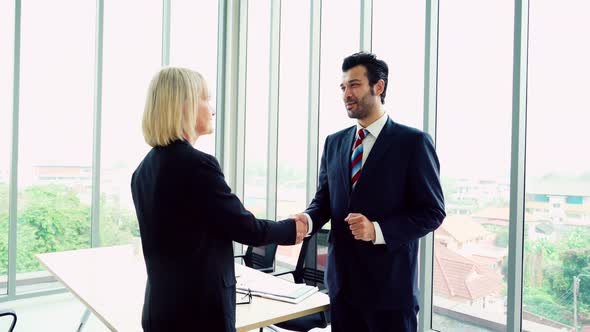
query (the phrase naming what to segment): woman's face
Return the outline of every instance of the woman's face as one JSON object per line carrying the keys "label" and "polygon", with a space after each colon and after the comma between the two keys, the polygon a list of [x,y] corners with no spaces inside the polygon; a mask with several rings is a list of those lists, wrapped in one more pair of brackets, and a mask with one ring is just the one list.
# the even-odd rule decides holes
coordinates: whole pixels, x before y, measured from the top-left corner
{"label": "woman's face", "polygon": [[210,104],[210,98],[208,94],[200,97],[198,101],[197,111],[196,132],[199,136],[213,133],[213,124],[212,119],[215,114],[215,110]]}

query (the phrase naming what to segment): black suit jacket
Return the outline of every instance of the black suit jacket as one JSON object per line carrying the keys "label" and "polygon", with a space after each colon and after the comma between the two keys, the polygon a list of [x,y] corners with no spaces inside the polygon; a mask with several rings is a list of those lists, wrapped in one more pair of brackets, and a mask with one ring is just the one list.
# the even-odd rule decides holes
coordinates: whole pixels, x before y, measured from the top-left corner
{"label": "black suit jacket", "polygon": [[143,250],[147,271],[147,281],[143,311],[142,324],[145,331],[235,331],[235,280],[232,240],[249,245],[258,246],[270,243],[291,244],[295,242],[296,229],[293,220],[277,222],[256,219],[250,212],[246,211],[238,198],[230,192],[216,158],[195,149],[185,141],[176,141],[165,147],[155,147],[147,155],[133,174],[131,182],[132,193],[140,228]]}
{"label": "black suit jacket", "polygon": [[[368,156],[354,190],[351,190],[350,159],[356,126],[341,131],[327,137],[321,161],[318,188],[315,197],[306,211],[312,217],[314,233],[331,219],[326,281],[332,300],[342,291],[350,301],[365,308],[386,309],[417,307],[417,263],[418,239],[437,228],[445,217],[443,198],[439,177],[439,164],[432,141],[428,135],[415,129],[395,123],[388,119]],[[347,224],[344,220],[349,213],[361,213],[370,220],[378,222],[387,245],[375,245],[371,242],[355,240]]]}

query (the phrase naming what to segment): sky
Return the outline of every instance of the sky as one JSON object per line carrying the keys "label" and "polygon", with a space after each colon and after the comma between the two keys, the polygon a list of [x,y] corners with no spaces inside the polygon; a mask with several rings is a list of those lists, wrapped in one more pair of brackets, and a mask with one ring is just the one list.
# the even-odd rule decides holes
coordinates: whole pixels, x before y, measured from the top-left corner
{"label": "sky", "polygon": [[[512,78],[513,1],[441,1],[440,14],[437,144],[442,176],[508,179],[510,162],[510,135]],[[33,164],[91,165],[93,120],[95,1],[23,1],[22,16],[19,176],[25,180]],[[530,11],[530,22],[527,127],[527,174],[536,176],[551,172],[574,174],[590,171],[587,128],[590,118],[587,94],[590,89],[590,45],[581,42],[590,28],[590,3],[582,0],[555,2],[532,1]],[[148,82],[161,64],[161,1],[107,1],[105,5],[104,44],[102,166],[134,168],[149,148],[142,139],[140,122]],[[421,128],[423,107],[424,1],[411,2],[374,0],[373,50],[390,65],[390,79],[385,108],[394,121]],[[279,100],[279,162],[296,168],[305,167],[308,93],[309,8],[300,1],[286,0],[283,4]],[[324,1],[323,9],[320,93],[320,146],[326,135],[351,125],[340,98],[341,60],[359,49],[359,2],[354,0]],[[250,11],[246,110],[246,162],[252,164],[266,159],[268,110],[269,4],[262,1],[250,1]],[[215,88],[217,7],[212,1],[196,2],[186,0],[172,2],[171,63],[191,67],[203,73],[211,86]],[[13,2],[3,0],[0,4],[0,45],[10,45],[0,50],[0,172],[7,172],[10,155],[10,123],[12,107],[12,74]],[[197,143],[203,149],[213,153],[213,135]]]}

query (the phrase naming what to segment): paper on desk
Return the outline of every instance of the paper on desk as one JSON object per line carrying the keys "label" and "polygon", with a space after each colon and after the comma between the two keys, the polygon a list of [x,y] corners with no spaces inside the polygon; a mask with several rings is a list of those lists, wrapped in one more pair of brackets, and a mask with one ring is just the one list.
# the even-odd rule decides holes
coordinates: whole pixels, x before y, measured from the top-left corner
{"label": "paper on desk", "polygon": [[236,290],[241,293],[247,293],[249,290],[253,295],[292,303],[298,303],[317,292],[319,288],[303,284],[298,284],[289,282],[279,278],[250,279],[243,277],[238,280],[236,287]]}
{"label": "paper on desk", "polygon": [[[308,292],[297,298],[291,298],[264,293],[257,292],[253,291],[251,292],[253,296],[256,296],[270,299],[275,300],[286,302],[294,304],[297,304],[314,294],[318,291],[317,287],[308,286],[311,287]],[[237,292],[239,293],[246,294],[248,290],[239,290],[238,288]]]}

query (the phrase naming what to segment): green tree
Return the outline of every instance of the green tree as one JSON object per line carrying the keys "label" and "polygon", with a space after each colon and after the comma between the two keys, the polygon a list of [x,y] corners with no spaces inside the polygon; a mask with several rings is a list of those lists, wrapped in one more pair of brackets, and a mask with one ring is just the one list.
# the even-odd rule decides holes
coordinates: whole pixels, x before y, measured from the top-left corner
{"label": "green tree", "polygon": [[559,296],[555,296],[550,290],[543,288],[525,287],[523,300],[524,304],[524,310],[528,311],[533,313],[562,323],[571,325],[573,318],[572,306],[570,305],[571,298],[568,298],[568,293],[562,294]]}
{"label": "green tree", "polygon": [[4,183],[0,183],[0,276],[6,274],[8,263],[8,237],[9,231],[8,208],[8,185]]}
{"label": "green tree", "polygon": [[554,254],[556,250],[555,245],[545,239],[540,239],[538,240],[525,242],[525,253],[524,276],[526,285],[537,288],[543,286],[544,274],[544,270],[548,262],[548,258]]}
{"label": "green tree", "polygon": [[[584,228],[576,227],[571,230],[562,232],[562,238],[554,244],[543,240],[524,243],[527,255],[525,259],[525,285],[524,302],[528,311],[571,325],[573,321],[573,277],[585,274],[590,274],[590,231]],[[586,282],[582,279],[579,292],[578,301],[579,314],[582,319],[590,315],[590,277]]]}
{"label": "green tree", "polygon": [[101,230],[100,229],[101,239],[101,245],[106,246],[130,243],[131,237],[140,237],[139,228],[136,216],[135,211],[121,205],[120,200],[115,196],[108,196],[103,194],[101,197],[100,220]]}
{"label": "green tree", "polygon": [[23,254],[22,260],[17,260],[17,271],[22,272],[38,270],[40,266],[32,255],[39,253],[52,252],[85,248],[90,247],[90,206],[81,202],[76,192],[71,188],[61,185],[47,185],[45,186],[35,186],[27,188],[22,192],[19,198],[17,255]]}
{"label": "green tree", "polygon": [[[81,202],[75,190],[63,185],[45,185],[43,186],[32,186],[25,189],[19,194],[18,200],[17,233],[17,272],[24,272],[37,271],[43,269],[33,255],[40,253],[79,249],[90,247],[90,208],[89,204]],[[102,245],[127,244],[133,236],[139,236],[139,230],[134,211],[121,206],[117,197],[102,195],[101,200],[101,233]],[[8,186],[0,183],[0,275],[6,275],[8,267],[8,236],[9,232],[8,211]]]}

